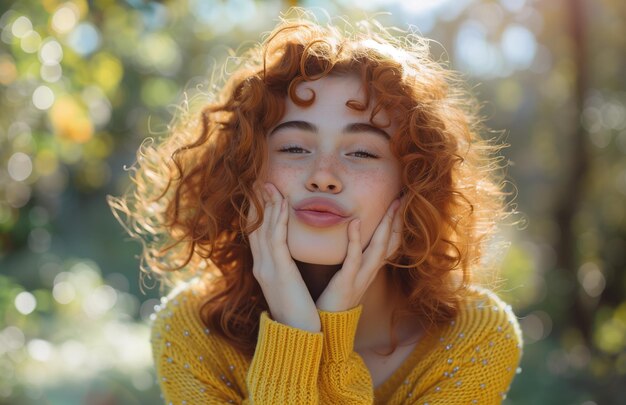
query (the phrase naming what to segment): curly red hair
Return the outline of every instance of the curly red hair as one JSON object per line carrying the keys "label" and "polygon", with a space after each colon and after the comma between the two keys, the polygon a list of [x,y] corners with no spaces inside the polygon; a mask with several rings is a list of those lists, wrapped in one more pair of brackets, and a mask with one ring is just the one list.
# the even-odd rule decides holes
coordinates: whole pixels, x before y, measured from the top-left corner
{"label": "curly red hair", "polygon": [[[407,200],[403,213],[404,228],[401,247],[387,265],[388,282],[408,299],[409,306],[394,312],[391,334],[393,342],[395,325],[402,317],[418,315],[425,327],[454,319],[474,269],[479,267],[485,243],[494,233],[506,210],[498,153],[500,146],[480,138],[482,127],[473,98],[469,96],[453,73],[431,59],[427,41],[413,34],[396,39],[376,23],[361,22],[351,31],[321,25],[305,13],[294,19],[283,19],[262,43],[247,51],[238,59],[239,65],[221,88],[201,110],[200,119],[182,119],[161,143],[143,143],[132,176],[134,187],[123,197],[109,200],[116,216],[127,215],[122,222],[129,233],[143,243],[141,270],[164,276],[176,273],[186,267],[202,275],[209,290],[200,314],[206,325],[225,338],[241,352],[251,357],[255,350],[260,312],[269,308],[252,273],[252,258],[246,235],[261,224],[261,219],[252,224],[244,223],[251,203],[260,213],[263,208],[252,187],[263,171],[266,152],[265,135],[283,116],[287,96],[295,101],[295,84],[337,74],[354,74],[362,78],[368,102],[375,102],[372,115],[383,109],[398,126],[391,138],[391,148],[401,164],[403,190]],[[366,107],[355,104],[349,107],[360,109]]]}

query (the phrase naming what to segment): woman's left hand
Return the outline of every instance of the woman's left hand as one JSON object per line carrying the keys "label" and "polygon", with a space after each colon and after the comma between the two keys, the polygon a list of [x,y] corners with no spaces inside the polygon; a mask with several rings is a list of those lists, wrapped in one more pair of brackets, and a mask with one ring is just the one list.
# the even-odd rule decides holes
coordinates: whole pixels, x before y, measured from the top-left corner
{"label": "woman's left hand", "polygon": [[376,229],[366,250],[362,253],[360,233],[360,219],[355,219],[348,224],[348,241],[347,254],[342,267],[333,277],[316,302],[317,309],[329,312],[339,312],[348,310],[357,306],[387,258],[391,256],[400,245],[401,229],[402,222],[399,213],[400,199],[396,199],[390,205],[386,213]]}

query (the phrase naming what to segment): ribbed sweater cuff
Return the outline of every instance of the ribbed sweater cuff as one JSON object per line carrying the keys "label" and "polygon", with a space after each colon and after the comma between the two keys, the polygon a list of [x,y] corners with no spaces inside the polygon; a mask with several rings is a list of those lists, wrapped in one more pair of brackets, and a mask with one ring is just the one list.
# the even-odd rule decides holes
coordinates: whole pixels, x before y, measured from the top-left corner
{"label": "ribbed sweater cuff", "polygon": [[323,337],[321,332],[314,333],[282,324],[271,319],[267,312],[263,312],[260,319],[259,334],[255,354],[249,369],[247,379],[250,393],[255,399],[270,398],[289,398],[293,399],[310,396],[316,392],[317,382],[322,352]]}
{"label": "ribbed sweater cuff", "polygon": [[340,312],[328,312],[318,309],[324,340],[324,349],[322,357],[322,362],[338,362],[345,361],[349,355],[353,352],[354,344],[354,340],[358,323],[362,310],[362,304],[349,310]]}

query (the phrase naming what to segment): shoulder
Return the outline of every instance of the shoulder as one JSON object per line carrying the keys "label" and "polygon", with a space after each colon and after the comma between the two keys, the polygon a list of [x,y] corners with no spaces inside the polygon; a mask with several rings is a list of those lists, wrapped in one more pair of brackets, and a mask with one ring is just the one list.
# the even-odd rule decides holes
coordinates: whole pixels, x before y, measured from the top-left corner
{"label": "shoulder", "polygon": [[518,362],[522,354],[523,344],[522,335],[518,320],[511,307],[492,291],[481,287],[471,286],[461,304],[457,317],[442,329],[440,340],[455,346],[455,351],[460,350],[468,353],[473,352],[487,352],[510,358],[511,363]]}
{"label": "shoulder", "polygon": [[457,317],[459,322],[476,331],[485,334],[507,332],[512,335],[505,335],[505,337],[521,341],[521,332],[518,320],[510,305],[505,302],[494,292],[488,289],[476,286],[471,286],[462,303],[459,313]]}
{"label": "shoulder", "polygon": [[166,296],[161,298],[161,304],[154,307],[155,311],[150,317],[152,324],[152,338],[164,335],[171,335],[172,329],[188,327],[193,327],[194,331],[200,326],[201,322],[199,316],[199,311],[203,297],[202,292],[197,282],[187,282],[189,283],[179,284],[171,293]]}
{"label": "shoulder", "polygon": [[155,312],[151,317],[152,322],[151,331],[151,340],[154,358],[157,365],[161,362],[179,362],[185,364],[199,363],[222,364],[228,364],[228,357],[236,356],[235,351],[222,339],[205,326],[200,316],[200,310],[207,297],[207,290],[201,281],[193,281],[178,285],[167,297],[162,298],[161,303],[155,308]]}
{"label": "shoulder", "polygon": [[199,281],[181,285],[166,297],[162,301],[153,317],[151,336],[152,352],[158,381],[166,403],[213,403],[218,397],[224,404],[227,397],[233,401],[241,395],[246,396],[245,370],[249,368],[249,361],[241,355],[223,338],[205,326],[201,318],[201,309],[209,295],[205,282]]}
{"label": "shoulder", "polygon": [[517,372],[522,354],[522,339],[517,319],[510,307],[492,291],[472,286],[467,291],[456,318],[435,328],[429,336],[429,353],[415,370],[415,375],[425,387],[423,399],[432,399],[432,402],[461,403],[500,403],[508,391],[511,383]]}
{"label": "shoulder", "polygon": [[204,341],[206,336],[210,335],[210,331],[203,325],[199,314],[203,299],[202,292],[199,288],[199,284],[195,282],[180,284],[169,294],[165,297],[162,297],[160,305],[155,306],[155,311],[150,318],[152,322],[151,329],[151,339],[153,348],[164,346],[180,345],[185,338],[195,340]]}

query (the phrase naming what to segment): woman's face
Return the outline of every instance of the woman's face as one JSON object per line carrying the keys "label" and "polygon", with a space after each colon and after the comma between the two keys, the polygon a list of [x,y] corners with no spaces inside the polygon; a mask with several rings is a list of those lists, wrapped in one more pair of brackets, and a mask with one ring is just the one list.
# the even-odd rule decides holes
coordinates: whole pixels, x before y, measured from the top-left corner
{"label": "woman's face", "polygon": [[[311,89],[315,94],[315,101],[310,107],[300,107],[287,98],[285,117],[270,131],[267,138],[269,154],[267,180],[276,186],[289,203],[288,235],[287,240],[292,257],[299,261],[316,264],[341,264],[346,256],[348,241],[347,226],[350,221],[357,218],[361,219],[361,238],[363,250],[367,246],[375,230],[389,206],[400,193],[401,187],[399,163],[390,150],[389,128],[382,130],[370,124],[370,110],[358,111],[345,105],[350,99],[365,103],[365,97],[360,80],[355,76],[331,76],[316,81],[300,83],[295,90],[300,98],[307,99],[311,98]],[[382,112],[374,117],[374,122],[383,124],[388,122],[387,116]]]}

